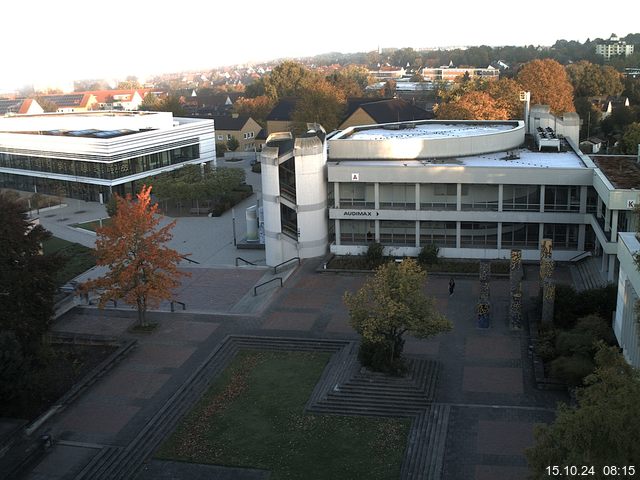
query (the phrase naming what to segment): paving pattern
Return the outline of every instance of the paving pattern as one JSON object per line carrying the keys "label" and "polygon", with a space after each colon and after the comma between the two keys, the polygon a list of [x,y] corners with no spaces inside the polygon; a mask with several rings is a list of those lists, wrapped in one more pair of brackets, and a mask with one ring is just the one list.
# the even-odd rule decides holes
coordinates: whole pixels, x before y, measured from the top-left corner
{"label": "paving pattern", "polygon": [[[342,298],[345,291],[355,291],[367,278],[363,275],[315,273],[316,262],[307,261],[291,275],[282,289],[268,292],[254,315],[231,313],[235,305],[250,299],[253,286],[263,272],[246,270],[216,269],[199,271],[206,286],[196,295],[196,285],[186,289],[183,295],[192,295],[187,312],[154,312],[150,317],[160,325],[151,335],[133,334],[127,330],[135,321],[135,312],[125,309],[76,308],[59,319],[53,328],[59,332],[87,333],[137,339],[139,347],[66,409],[42,426],[58,440],[53,450],[27,475],[27,479],[130,478],[131,472],[141,472],[139,478],[147,480],[163,467],[161,461],[150,461],[156,448],[234,354],[234,348],[254,342],[240,338],[267,337],[274,346],[283,337],[282,349],[294,342],[334,342],[336,353],[359,338],[351,328]],[[407,337],[405,352],[424,373],[417,375],[432,378],[437,369],[437,381],[428,387],[421,414],[415,415],[402,472],[403,478],[439,478],[443,480],[524,479],[528,472],[523,450],[532,444],[535,424],[553,421],[556,402],[566,399],[563,394],[535,389],[526,333],[509,331],[506,315],[508,303],[508,280],[491,280],[491,328],[484,330],[477,329],[474,313],[478,278],[457,278],[455,295],[448,297],[448,277],[431,276],[424,290],[435,299],[436,306],[455,324],[452,332],[427,340]],[[233,479],[265,478],[265,472],[247,470],[194,468],[192,478]],[[347,367],[348,377],[333,377],[334,382],[356,389],[365,381]],[[525,291],[535,295],[536,277],[527,271]],[[179,477],[179,465],[167,466]]]}

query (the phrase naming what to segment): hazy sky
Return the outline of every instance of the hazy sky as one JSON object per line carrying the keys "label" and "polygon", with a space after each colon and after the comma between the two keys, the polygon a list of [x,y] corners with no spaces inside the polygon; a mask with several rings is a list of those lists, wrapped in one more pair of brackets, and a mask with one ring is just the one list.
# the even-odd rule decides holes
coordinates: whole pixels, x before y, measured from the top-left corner
{"label": "hazy sky", "polygon": [[403,1],[370,1],[330,0],[318,1],[250,0],[236,1],[194,0],[181,2],[114,0],[108,2],[68,0],[5,0],[0,8],[2,22],[0,46],[0,92],[26,84],[90,78],[123,78],[127,75],[147,76],[153,74],[289,57],[312,55],[331,51],[350,52],[374,50],[378,47],[427,47],[473,45],[550,45],[557,39],[584,41],[588,38],[607,37],[613,32],[621,36],[639,31],[636,0],[617,2],[616,14],[600,16],[604,4],[595,0],[519,2],[505,0]]}

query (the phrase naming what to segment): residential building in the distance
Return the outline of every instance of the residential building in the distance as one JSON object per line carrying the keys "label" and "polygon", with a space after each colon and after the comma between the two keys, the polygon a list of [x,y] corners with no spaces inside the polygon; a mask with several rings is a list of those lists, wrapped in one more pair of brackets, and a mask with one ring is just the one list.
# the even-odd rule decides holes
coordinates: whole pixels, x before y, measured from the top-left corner
{"label": "residential building in the distance", "polygon": [[261,130],[261,126],[249,116],[244,116],[234,115],[232,116],[208,116],[202,118],[208,118],[213,120],[215,125],[216,138],[216,142],[225,144],[234,137],[240,143],[237,151],[244,152],[252,152],[258,149],[259,145],[256,143],[257,137]]}
{"label": "residential building in the distance", "polygon": [[437,81],[444,82],[453,82],[467,74],[470,78],[475,78],[477,77],[489,80],[497,80],[500,74],[500,70],[491,66],[486,68],[466,67],[441,66],[437,68],[432,68],[426,67],[422,69],[422,75],[424,80],[433,82]]}
{"label": "residential building in the distance", "polygon": [[107,201],[112,191],[120,194],[135,193],[139,184],[147,177],[180,168],[185,165],[215,162],[214,124],[212,120],[185,118],[175,118],[169,112],[118,112],[95,111],[80,113],[48,113],[37,115],[18,115],[0,118],[0,188],[9,188],[32,192],[46,193],[94,201]]}
{"label": "residential building in the distance", "polygon": [[612,34],[608,40],[600,41],[596,43],[596,54],[603,56],[607,61],[613,56],[618,56],[622,55],[627,56],[633,54],[634,50],[634,44],[627,44],[626,42],[619,39],[616,34]]}
{"label": "residential building in the distance", "polygon": [[50,102],[56,105],[58,113],[64,113],[85,112],[97,109],[98,107],[98,103],[95,95],[88,93],[70,93],[66,94],[56,94],[42,95],[37,97]]}
{"label": "residential building in the distance", "polygon": [[0,116],[23,114],[39,114],[44,112],[42,108],[35,99],[18,98],[16,99],[0,99]]}

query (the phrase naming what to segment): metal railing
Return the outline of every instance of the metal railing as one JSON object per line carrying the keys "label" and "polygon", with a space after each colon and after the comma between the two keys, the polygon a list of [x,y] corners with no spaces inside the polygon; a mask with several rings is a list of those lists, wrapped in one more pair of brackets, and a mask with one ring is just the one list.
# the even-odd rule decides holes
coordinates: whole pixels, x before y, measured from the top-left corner
{"label": "metal railing", "polygon": [[170,303],[170,311],[173,312],[175,311],[175,306],[173,305],[177,304],[181,305],[183,311],[186,310],[186,304],[183,302],[181,302],[176,300],[172,300]]}
{"label": "metal railing", "polygon": [[570,259],[569,258],[569,262],[573,262],[571,263],[577,262],[585,258],[592,256],[592,252],[590,251],[584,251],[575,256]]}
{"label": "metal railing", "polygon": [[181,255],[180,257],[184,260],[185,260],[191,263],[200,264],[200,262],[198,262],[189,258],[186,256]]}
{"label": "metal railing", "polygon": [[236,267],[239,266],[238,263],[238,261],[241,261],[246,263],[244,264],[253,265],[255,266],[256,264],[241,257],[236,257],[235,260],[235,265]]}
{"label": "metal railing", "polygon": [[301,264],[301,260],[300,257],[293,257],[273,267],[273,273],[276,274],[278,268],[285,265],[286,264],[291,262],[292,261],[297,260],[299,266]]}
{"label": "metal railing", "polygon": [[272,279],[257,285],[254,288],[254,296],[257,296],[257,290],[258,288],[266,285],[271,283],[275,281],[279,281],[280,283],[280,285],[278,286],[282,287],[283,285],[283,279],[280,277],[276,277]]}

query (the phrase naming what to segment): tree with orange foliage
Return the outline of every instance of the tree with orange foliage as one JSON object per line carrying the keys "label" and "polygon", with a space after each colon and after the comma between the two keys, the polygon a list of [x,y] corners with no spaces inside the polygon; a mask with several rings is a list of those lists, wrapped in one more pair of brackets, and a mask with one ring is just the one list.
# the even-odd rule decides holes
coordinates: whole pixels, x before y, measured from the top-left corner
{"label": "tree with orange foliage", "polygon": [[235,113],[248,116],[252,118],[264,128],[266,125],[266,118],[271,111],[275,103],[271,98],[264,95],[253,98],[239,97],[234,104],[233,109]]}
{"label": "tree with orange foliage", "polygon": [[575,108],[573,103],[574,91],[571,83],[565,69],[561,64],[554,60],[548,59],[542,60],[534,60],[525,64],[518,73],[517,79],[525,91],[531,91],[531,104],[537,104],[548,105],[554,114],[561,114],[567,112],[575,112]]}
{"label": "tree with orange foliage", "polygon": [[478,120],[505,120],[509,118],[509,113],[506,108],[500,106],[488,93],[481,91],[472,91],[462,95],[459,99],[443,104],[438,107],[436,114],[438,119]]}
{"label": "tree with orange foliage", "polygon": [[109,271],[103,277],[83,283],[83,290],[102,290],[98,307],[103,308],[107,301],[122,299],[127,303],[136,306],[138,311],[138,326],[148,326],[146,318],[146,309],[157,307],[162,300],[169,300],[172,296],[172,292],[179,284],[178,277],[190,275],[178,270],[177,266],[182,257],[179,253],[165,245],[172,237],[171,231],[175,225],[175,221],[159,229],[160,218],[156,215],[158,204],[151,205],[150,193],[151,187],[143,186],[135,202],[129,194],[125,198],[117,197],[117,212],[110,224],[97,230],[96,250],[97,265],[109,267]]}
{"label": "tree with orange foliage", "polygon": [[293,121],[300,127],[299,130],[305,131],[306,123],[320,123],[328,132],[338,127],[343,115],[346,104],[346,98],[343,92],[325,79],[320,79],[301,90],[300,97],[292,114]]}

